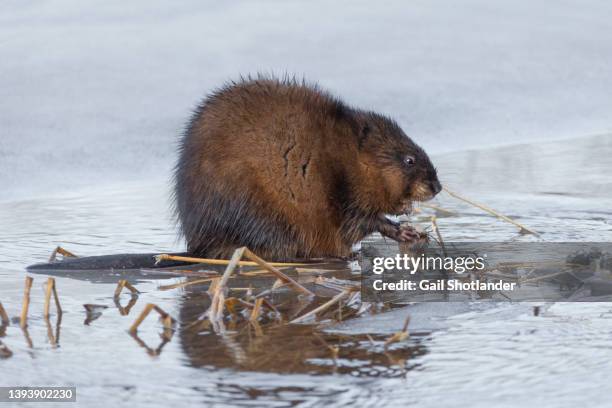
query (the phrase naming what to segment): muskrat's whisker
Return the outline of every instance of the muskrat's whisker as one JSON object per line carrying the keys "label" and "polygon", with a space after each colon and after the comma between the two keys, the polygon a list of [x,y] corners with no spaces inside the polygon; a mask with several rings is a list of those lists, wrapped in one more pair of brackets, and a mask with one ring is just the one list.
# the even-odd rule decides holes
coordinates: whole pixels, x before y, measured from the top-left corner
{"label": "muskrat's whisker", "polygon": [[490,208],[466,198],[459,195],[449,190],[445,187],[442,188],[446,193],[455,198],[465,202],[482,210],[496,217],[514,225],[520,228],[520,233],[529,233],[534,235],[539,236],[540,234],[511,219],[508,217]]}

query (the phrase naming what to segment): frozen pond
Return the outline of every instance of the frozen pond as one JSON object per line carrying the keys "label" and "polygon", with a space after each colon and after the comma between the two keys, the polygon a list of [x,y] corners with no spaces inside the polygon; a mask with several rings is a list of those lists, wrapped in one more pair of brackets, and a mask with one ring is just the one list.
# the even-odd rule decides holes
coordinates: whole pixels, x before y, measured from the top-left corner
{"label": "frozen pond", "polygon": [[[128,252],[166,252],[183,250],[170,217],[168,191],[177,138],[191,111],[207,92],[242,73],[290,73],[315,81],[353,105],[389,114],[432,155],[444,186],[498,210],[541,233],[540,237],[519,235],[514,228],[442,193],[434,203],[457,213],[456,217],[437,214],[441,232],[447,241],[612,241],[612,52],[611,2],[596,0],[582,2],[469,0],[459,3],[443,0],[372,2],[220,2],[106,1],[93,6],[77,0],[6,0],[0,4],[0,298],[12,319],[20,314],[26,265],[45,261],[57,244],[82,256]],[[160,324],[148,319],[140,329],[140,344],[126,332],[146,303],[155,303],[180,320],[202,309],[201,299],[191,290],[157,288],[180,280],[143,278],[134,283],[142,293],[133,305],[127,295],[113,302],[116,275],[94,280],[58,277],[57,284],[64,312],[59,331],[42,320],[44,275],[35,275],[27,334],[15,322],[0,331],[0,340],[13,354],[0,362],[0,385],[76,385],[79,403],[88,406],[156,406],[205,404],[212,406],[402,406],[441,407],[539,406],[544,407],[609,406],[609,379],[612,375],[612,303],[551,303],[541,305],[541,315],[534,317],[531,304],[423,303],[357,319],[315,333],[309,328],[269,333],[256,342],[241,334],[224,337],[178,331],[168,343],[160,342]],[[399,329],[408,313],[412,336],[385,355],[382,340]],[[318,338],[341,348],[336,366],[322,350]],[[82,304],[106,305],[93,320]],[[425,209],[413,221],[428,223],[431,210]]]}
{"label": "frozen pond", "polygon": [[[131,299],[125,294],[117,306],[113,301],[114,283],[96,283],[86,280],[58,278],[57,283],[64,311],[57,348],[51,343],[47,326],[41,317],[43,276],[35,275],[28,333],[32,347],[16,323],[8,327],[2,341],[14,352],[11,358],[0,361],[1,384],[76,384],[79,402],[94,406],[144,403],[163,406],[173,402],[216,402],[220,404],[288,406],[301,401],[307,406],[333,403],[338,405],[363,404],[403,405],[412,401],[420,406],[461,405],[479,406],[529,404],[556,407],[588,402],[589,406],[605,406],[607,379],[612,373],[609,335],[612,330],[612,306],[607,303],[578,304],[574,303],[544,304],[540,317],[533,317],[532,304],[436,303],[419,304],[346,322],[320,333],[327,341],[343,345],[347,352],[332,371],[330,356],[314,354],[306,364],[291,365],[283,355],[320,349],[309,342],[310,332],[276,333],[267,339],[263,350],[242,342],[239,336],[234,344],[210,337],[199,339],[180,331],[153,357],[125,332],[146,303],[156,303],[175,317],[183,318],[200,309],[192,292],[183,290],[158,291],[157,287],[177,280],[141,279],[136,286],[142,293],[128,316],[121,313]],[[458,212],[459,216],[439,218],[440,229],[446,240],[541,240],[556,241],[589,240],[608,241],[612,240],[610,180],[598,176],[610,171],[611,164],[602,160],[611,154],[612,137],[599,137],[443,155],[434,158],[449,186],[514,217],[543,234],[540,238],[518,235],[515,229],[441,194],[437,204]],[[120,185],[104,190],[94,189],[36,199],[1,203],[0,220],[3,230],[0,246],[0,273],[1,301],[12,317],[20,314],[25,265],[45,260],[57,243],[81,255],[127,252],[162,252],[182,249],[169,218],[167,195],[162,181],[145,185]],[[382,354],[382,339],[398,330],[408,312],[412,316],[411,329],[413,336],[394,351],[396,360],[390,360]],[[149,320],[138,335],[154,351],[160,343],[160,325]],[[85,324],[86,314],[82,304],[98,304],[108,306],[97,319]],[[228,350],[239,345],[260,364],[239,363]],[[458,171],[471,163],[475,174],[487,174],[483,180]],[[372,333],[376,343],[371,346],[360,333]],[[563,174],[566,165],[575,162],[574,171]],[[335,337],[334,332],[354,337],[348,340]]]}

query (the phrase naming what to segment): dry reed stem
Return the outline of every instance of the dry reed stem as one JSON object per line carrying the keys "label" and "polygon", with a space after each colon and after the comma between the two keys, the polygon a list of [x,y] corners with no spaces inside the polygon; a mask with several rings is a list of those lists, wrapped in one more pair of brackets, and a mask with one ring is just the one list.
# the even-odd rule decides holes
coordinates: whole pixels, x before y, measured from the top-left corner
{"label": "dry reed stem", "polygon": [[207,292],[211,297],[214,295],[215,291],[218,286],[221,279],[221,277],[216,277],[218,278],[213,278],[209,287],[207,290]]}
{"label": "dry reed stem", "polygon": [[330,346],[326,340],[320,335],[314,331],[313,335],[331,352],[331,356],[333,361],[334,361],[334,365],[337,365],[337,359],[339,355],[339,347],[338,345],[332,346]]}
{"label": "dry reed stem", "polygon": [[145,307],[141,313],[136,319],[128,331],[132,334],[137,333],[138,328],[140,325],[146,318],[153,309],[159,314],[165,329],[172,329],[175,322],[170,315],[154,304],[149,303]]}
{"label": "dry reed stem", "polygon": [[238,265],[244,254],[246,247],[242,247],[235,250],[226,269],[220,279],[215,280],[209,289],[211,295],[212,294],[211,304],[208,310],[207,315],[209,319],[212,323],[218,322],[222,317],[225,304],[225,296],[223,292],[230,277]]}
{"label": "dry reed stem", "polygon": [[1,302],[0,303],[0,319],[1,325],[6,326],[7,326],[10,324],[10,320],[8,315]]}
{"label": "dry reed stem", "polygon": [[[156,264],[162,262],[160,261],[169,260],[180,261],[194,263],[200,263],[214,265],[229,265],[232,260],[215,259],[192,257],[179,256],[166,254],[155,255]],[[310,265],[307,263],[290,263],[272,262],[271,265],[274,266],[286,267],[289,266],[299,266]],[[246,261],[239,261],[238,266],[255,266],[260,265],[256,262]]]}
{"label": "dry reed stem", "polygon": [[430,204],[422,203],[418,204],[423,207],[432,209],[438,212],[445,214],[449,216],[453,216],[457,215],[457,213],[450,210],[445,209],[441,207]]}
{"label": "dry reed stem", "polygon": [[50,315],[50,302],[51,296],[53,293],[56,308],[58,315],[62,313],[62,310],[59,301],[55,284],[55,278],[48,278],[47,283],[45,295],[44,310],[43,316],[47,319]]}
{"label": "dry reed stem", "polygon": [[262,337],[264,333],[262,328],[258,321],[256,320],[249,319],[249,324],[253,327],[255,335],[255,337]]}
{"label": "dry reed stem", "polygon": [[21,314],[20,317],[20,326],[23,328],[27,327],[27,323],[28,313],[30,301],[30,293],[33,281],[33,278],[28,276],[25,281],[24,295]]}
{"label": "dry reed stem", "polygon": [[259,319],[264,298],[258,298],[255,303],[249,319],[249,320],[253,321],[257,321]]}
{"label": "dry reed stem", "polygon": [[138,295],[140,292],[131,284],[127,281],[128,280],[123,279],[118,282],[118,283],[114,293],[114,297],[118,297],[120,296],[123,289],[126,288],[130,290],[132,295]]}
{"label": "dry reed stem", "polygon": [[284,282],[289,284],[295,290],[309,296],[314,296],[314,294],[309,290],[276,268],[271,264],[262,259],[245,247],[244,250],[244,256],[250,259],[256,263],[263,268],[271,272]]}
{"label": "dry reed stem", "polygon": [[271,288],[273,290],[275,290],[283,286],[287,285],[288,284],[284,282],[280,279],[276,279],[273,284]]}
{"label": "dry reed stem", "polygon": [[[329,269],[304,268],[303,268],[297,267],[293,269],[299,274],[321,274],[328,273],[337,272],[337,270]],[[263,269],[252,271],[240,272],[240,275],[249,277],[250,276],[271,275],[270,271]],[[291,268],[289,267],[280,267],[277,269],[281,270]]]}
{"label": "dry reed stem", "polygon": [[57,246],[52,252],[49,259],[49,263],[50,263],[56,260],[57,256],[57,254],[61,254],[65,257],[69,257],[76,258],[78,257],[73,253],[65,249],[60,246]]}
{"label": "dry reed stem", "polygon": [[[268,275],[268,276],[272,274],[269,270],[263,269],[257,269],[259,270],[247,271],[241,271],[240,274],[242,276],[246,276],[248,277],[253,276]],[[278,270],[292,268],[290,267],[278,267]]]}
{"label": "dry reed stem", "polygon": [[308,318],[326,310],[349,295],[350,291],[342,291],[327,302],[312,310],[297,318],[293,319],[290,323],[298,323],[303,321]]}
{"label": "dry reed stem", "polygon": [[238,314],[237,313],[236,308],[237,305],[240,305],[248,309],[252,309],[256,306],[253,304],[238,298],[234,297],[230,297],[225,300],[225,306],[230,313],[234,315]]}
{"label": "dry reed stem", "polygon": [[404,322],[404,323],[403,327],[401,331],[396,333],[391,336],[385,341],[384,346],[385,350],[387,349],[389,345],[403,340],[409,337],[408,327],[409,325],[410,319],[410,315],[408,315]]}
{"label": "dry reed stem", "polygon": [[530,268],[535,266],[540,267],[552,267],[556,266],[560,267],[567,266],[574,266],[579,267],[585,265],[575,264],[563,261],[522,261],[520,262],[499,262],[497,265],[498,268]]}
{"label": "dry reed stem", "polygon": [[207,278],[205,279],[200,279],[192,281],[185,281],[180,283],[169,285],[158,286],[158,290],[163,290],[161,291],[167,290],[186,287],[187,286],[203,283],[209,282],[214,280],[218,278]]}
{"label": "dry reed stem", "polygon": [[435,215],[431,217],[431,222],[432,228],[434,231],[437,237],[443,252],[445,258],[447,254],[443,239],[439,230],[436,219]]}
{"label": "dry reed stem", "polygon": [[562,275],[566,274],[568,272],[555,272],[557,273],[553,273],[536,277],[528,279],[523,280],[519,279],[518,281],[519,285],[522,285],[526,283],[531,283],[540,281]]}
{"label": "dry reed stem", "polygon": [[325,269],[305,268],[295,268],[296,273],[313,274],[322,274],[329,273],[338,272],[338,270],[330,269]]}
{"label": "dry reed stem", "polygon": [[508,217],[490,208],[466,198],[459,195],[449,190],[445,187],[443,187],[444,191],[448,194],[455,198],[465,202],[482,210],[496,217],[514,225],[520,228],[521,233],[529,233],[534,235],[539,236],[540,234],[511,219]]}

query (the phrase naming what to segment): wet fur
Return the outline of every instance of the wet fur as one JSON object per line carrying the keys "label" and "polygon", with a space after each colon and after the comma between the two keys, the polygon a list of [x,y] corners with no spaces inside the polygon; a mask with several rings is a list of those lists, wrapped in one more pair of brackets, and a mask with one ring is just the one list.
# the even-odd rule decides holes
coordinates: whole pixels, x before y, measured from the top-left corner
{"label": "wet fur", "polygon": [[[395,122],[381,115],[352,108],[315,86],[293,80],[280,80],[259,77],[231,83],[209,96],[195,112],[182,139],[175,174],[175,209],[181,230],[187,241],[189,254],[228,258],[236,247],[245,246],[267,259],[289,259],[348,255],[352,244],[372,233],[390,227],[383,213],[399,213],[404,201],[430,197],[432,180],[437,183],[435,171],[426,154],[406,136]],[[418,157],[420,167],[409,172],[398,168],[397,152],[406,151]]]}

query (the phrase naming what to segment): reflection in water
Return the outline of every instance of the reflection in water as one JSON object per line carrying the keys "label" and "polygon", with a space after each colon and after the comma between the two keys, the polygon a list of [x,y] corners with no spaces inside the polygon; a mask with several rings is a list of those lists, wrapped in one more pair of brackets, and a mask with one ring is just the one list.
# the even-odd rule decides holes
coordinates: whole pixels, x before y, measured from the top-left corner
{"label": "reflection in water", "polygon": [[31,349],[35,346],[34,345],[28,329],[27,326],[23,326],[25,327],[21,327],[22,332],[26,342],[27,346]]}
{"label": "reflection in water", "polygon": [[[5,359],[11,357],[13,354],[11,350],[1,341],[0,342],[0,359]],[[1,334],[0,337],[2,337]]]}
{"label": "reflection in water", "polygon": [[129,335],[136,341],[138,345],[144,348],[149,356],[155,357],[160,355],[164,346],[169,342],[170,342],[174,334],[174,330],[165,328],[159,336],[161,340],[159,344],[154,348],[150,347],[147,343],[138,336],[137,332],[129,332]]}
{"label": "reflection in water", "polygon": [[108,308],[108,306],[104,305],[89,304],[85,304],[83,305],[86,311],[86,317],[84,321],[84,325],[89,325],[100,317],[102,316],[102,312],[103,310]]}
{"label": "reflection in water", "polygon": [[48,316],[44,318],[47,329],[47,334],[49,341],[53,348],[59,347],[60,334],[60,330],[62,319],[62,312],[58,313],[55,325],[55,333],[53,330],[53,326]]}
{"label": "reflection in water", "polygon": [[115,296],[113,297],[113,301],[120,314],[123,316],[128,316],[131,310],[137,302],[139,296],[135,294],[131,294],[128,302],[125,307],[121,305],[121,301],[119,296]]}
{"label": "reflection in water", "polygon": [[[206,309],[209,299],[195,288],[157,291],[164,275],[142,274],[136,277],[117,271],[112,274],[93,273],[60,276],[63,314],[61,348],[45,347],[48,335],[44,320],[39,318],[43,298],[34,290],[30,331],[36,347],[30,350],[16,321],[1,329],[0,357],[7,347],[13,356],[0,362],[0,378],[15,384],[73,384],[79,387],[79,400],[89,406],[122,405],[160,407],[169,405],[260,406],[447,406],[451,403],[472,407],[533,405],[533,396],[537,394],[542,407],[609,405],[607,390],[612,366],[609,356],[612,312],[605,303],[561,303],[540,305],[539,316],[533,316],[533,305],[518,303],[465,302],[459,303],[425,303],[355,319],[322,329],[301,325],[280,327],[273,321],[261,321],[258,327],[245,322],[229,323],[223,336],[204,328],[192,329],[185,323]],[[434,160],[451,189],[483,203],[542,233],[544,241],[612,241],[610,170],[611,137],[576,140],[558,145],[512,147],[499,150],[452,154]],[[50,250],[60,243],[81,256],[126,252],[170,252],[183,250],[167,216],[167,198],[157,179],[151,185],[123,186],[0,204],[0,299],[12,317],[19,314],[23,292],[24,265],[47,260]],[[515,229],[442,194],[432,203],[452,213],[437,212],[438,224],[445,241],[536,241],[535,237],[518,235]],[[140,335],[148,345],[144,353],[136,341],[125,334],[139,309],[149,302],[158,304],[181,321],[173,338],[162,346],[155,337],[161,328],[144,326]],[[113,291],[119,279],[128,279],[141,290],[140,300],[123,297],[116,312],[108,310],[91,325],[82,325],[87,316],[81,305],[93,303],[113,307]],[[399,329],[407,313],[411,314],[411,339],[389,347],[385,356],[384,339]],[[411,218],[415,223],[430,224],[429,208]],[[521,161],[496,160],[506,154]],[[465,171],[473,158],[474,172]],[[531,148],[533,164],[526,163]],[[371,341],[364,333],[374,333]]]}
{"label": "reflection in water", "polygon": [[349,374],[355,376],[398,377],[416,365],[410,360],[425,353],[425,347],[420,343],[425,333],[414,335],[410,341],[394,345],[386,349],[384,343],[388,336],[359,334],[339,334],[329,332],[315,325],[290,324],[273,318],[265,318],[259,321],[254,321],[235,315],[226,324],[226,330],[218,333],[205,320],[198,324],[193,324],[210,302],[208,294],[202,291],[189,291],[181,298],[180,317],[182,324],[179,330],[180,344],[193,367],[233,368],[239,370],[280,373],[337,374]]}

